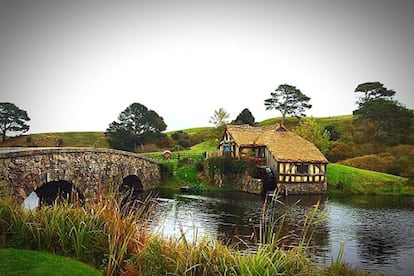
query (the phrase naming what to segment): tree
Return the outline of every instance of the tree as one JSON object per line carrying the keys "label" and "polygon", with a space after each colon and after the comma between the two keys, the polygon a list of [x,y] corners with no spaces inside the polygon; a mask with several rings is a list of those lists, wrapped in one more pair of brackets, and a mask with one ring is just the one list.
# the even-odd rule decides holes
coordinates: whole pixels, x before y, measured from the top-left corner
{"label": "tree", "polygon": [[211,123],[215,125],[217,127],[219,127],[228,123],[229,114],[225,111],[225,109],[221,107],[217,110],[215,110],[213,116],[210,117],[209,123]]}
{"label": "tree", "polygon": [[324,129],[324,127],[320,124],[315,119],[311,117],[312,118],[301,119],[298,126],[293,129],[293,132],[311,142],[324,154],[328,153],[329,147],[328,148],[329,143],[330,135],[328,131]]}
{"label": "tree", "polygon": [[139,103],[133,103],[122,112],[120,114],[117,121],[113,121],[109,126],[105,133],[110,138],[109,141],[111,147],[118,149],[130,151],[134,151],[138,144],[144,144],[154,139],[162,136],[161,131],[165,130],[167,126],[162,118],[155,111],[151,110]]}
{"label": "tree", "polygon": [[239,125],[243,124],[247,124],[252,126],[255,125],[255,119],[249,109],[246,108],[241,111],[241,112],[232,123],[233,124]]}
{"label": "tree", "polygon": [[390,99],[394,96],[396,92],[392,90],[385,88],[383,84],[379,82],[368,82],[360,84],[355,88],[355,93],[363,93],[363,97],[362,95],[357,102],[360,105],[370,100],[375,99],[383,98],[384,99]]}
{"label": "tree", "polygon": [[271,98],[265,100],[264,102],[267,111],[273,109],[280,111],[282,115],[282,123],[283,125],[286,115],[292,115],[298,118],[306,116],[304,113],[306,109],[312,108],[312,104],[308,104],[310,98],[305,95],[298,89],[294,86],[283,84],[278,87],[275,92],[271,92]]}
{"label": "tree", "polygon": [[397,101],[379,97],[380,98],[371,99],[365,102],[361,103],[359,108],[352,113],[357,116],[357,122],[362,124],[365,122],[370,122],[373,126],[373,136],[374,140],[388,144],[393,144],[398,143],[400,138],[405,135],[412,133],[413,130],[414,116],[413,112],[402,105]]}
{"label": "tree", "polygon": [[2,141],[5,141],[7,136],[6,137],[7,132],[23,132],[23,133],[28,131],[30,127],[25,123],[30,120],[26,111],[22,110],[12,103],[6,102],[2,102],[0,105],[0,128],[2,132]]}

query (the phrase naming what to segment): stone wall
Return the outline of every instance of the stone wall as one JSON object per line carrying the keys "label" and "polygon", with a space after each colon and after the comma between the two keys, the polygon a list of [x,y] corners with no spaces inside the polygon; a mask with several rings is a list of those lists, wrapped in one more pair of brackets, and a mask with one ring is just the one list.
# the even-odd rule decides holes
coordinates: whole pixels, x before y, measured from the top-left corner
{"label": "stone wall", "polygon": [[282,190],[286,189],[288,195],[289,194],[325,194],[327,190],[327,184],[325,183],[291,183],[287,184],[281,186]]}
{"label": "stone wall", "polygon": [[[214,183],[216,185],[220,185],[224,187],[230,187],[237,191],[241,191],[249,193],[257,194],[261,194],[263,190],[262,180],[253,178],[246,172],[242,174],[231,174],[222,176],[218,175],[215,176]],[[283,193],[287,192],[287,194],[325,194],[327,189],[327,183],[288,183],[290,184],[281,185],[280,188]]]}
{"label": "stone wall", "polygon": [[123,178],[129,175],[136,175],[141,180],[144,190],[150,190],[156,188],[160,182],[160,166],[156,161],[128,152],[107,149],[85,148],[24,148],[5,151],[0,151],[0,182],[7,182],[12,194],[18,202],[22,202],[31,192],[47,182],[59,180],[65,180],[73,183],[86,198],[95,198],[99,191],[103,191],[107,190],[112,186],[122,184]]}
{"label": "stone wall", "polygon": [[261,180],[253,178],[249,175],[247,171],[245,173],[239,174],[231,174],[220,176],[222,175],[216,175],[214,180],[214,184],[220,186],[226,187],[230,187],[235,190],[250,193],[257,194],[261,194],[263,189],[263,185]]}

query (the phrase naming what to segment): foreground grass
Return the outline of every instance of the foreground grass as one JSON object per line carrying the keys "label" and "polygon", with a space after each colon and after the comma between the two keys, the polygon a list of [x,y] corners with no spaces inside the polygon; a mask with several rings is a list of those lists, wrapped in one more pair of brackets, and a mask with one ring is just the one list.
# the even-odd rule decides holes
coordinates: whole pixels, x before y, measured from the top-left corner
{"label": "foreground grass", "polygon": [[[42,207],[38,210],[26,211],[10,200],[0,200],[0,248],[10,248],[29,249],[72,257],[94,266],[108,275],[278,275],[345,275],[357,275],[357,272],[337,261],[328,267],[320,268],[310,260],[306,245],[318,221],[316,209],[307,214],[302,227],[304,228],[302,240],[297,247],[279,248],[280,238],[277,234],[277,224],[280,220],[267,219],[263,226],[263,234],[256,253],[246,254],[226,246],[219,242],[212,242],[206,239],[187,241],[184,235],[178,238],[166,239],[149,233],[147,225],[149,217],[145,216],[152,213],[149,199],[143,202],[138,208],[123,209],[109,197],[101,197],[100,202],[88,205],[84,208],[73,206]],[[20,274],[23,267],[9,260],[6,270],[13,274]],[[50,262],[42,263],[38,260],[39,268],[33,268],[33,273],[47,274]],[[73,274],[71,266],[65,271]],[[8,251],[12,254],[20,254],[15,251]],[[264,205],[264,218],[267,210]]]}
{"label": "foreground grass", "polygon": [[88,265],[73,259],[48,253],[23,249],[18,249],[9,248],[5,249],[0,249],[0,274],[3,275],[68,275],[66,274],[75,275],[102,275],[102,272]]}
{"label": "foreground grass", "polygon": [[332,163],[328,165],[327,173],[328,191],[330,193],[352,194],[391,195],[414,195],[414,185],[410,185],[406,178],[378,172],[360,169],[343,165]]}

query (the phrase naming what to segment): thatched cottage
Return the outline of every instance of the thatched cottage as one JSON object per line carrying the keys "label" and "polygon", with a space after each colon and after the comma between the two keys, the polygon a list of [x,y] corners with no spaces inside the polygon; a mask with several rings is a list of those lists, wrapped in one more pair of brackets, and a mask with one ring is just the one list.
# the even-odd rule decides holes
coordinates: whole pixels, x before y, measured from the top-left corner
{"label": "thatched cottage", "polygon": [[247,125],[228,125],[225,130],[222,140],[219,146],[219,155],[240,159],[250,159],[254,158],[257,163],[271,168],[275,177],[277,186],[288,193],[299,194],[326,193],[326,170],[328,161],[315,145],[294,133],[287,130],[283,125],[279,125],[268,127],[254,127]]}

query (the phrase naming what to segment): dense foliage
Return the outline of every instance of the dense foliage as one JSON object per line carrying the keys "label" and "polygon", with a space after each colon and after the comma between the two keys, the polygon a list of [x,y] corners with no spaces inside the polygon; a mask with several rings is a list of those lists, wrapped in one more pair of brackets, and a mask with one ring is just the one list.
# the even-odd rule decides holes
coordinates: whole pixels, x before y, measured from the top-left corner
{"label": "dense foliage", "polygon": [[330,133],[319,123],[315,119],[311,117],[312,118],[305,118],[300,120],[298,126],[293,129],[294,132],[300,136],[313,143],[324,155],[329,151],[328,144],[330,137]]}
{"label": "dense foliage", "polygon": [[376,99],[372,99],[360,104],[359,109],[355,110],[353,114],[357,117],[356,123],[364,128],[368,139],[372,139],[376,141],[394,145],[402,142],[403,136],[412,132],[412,127],[414,120],[414,113],[396,101],[380,98]]}
{"label": "dense foliage", "polygon": [[253,126],[255,125],[255,119],[254,117],[248,108],[246,108],[241,111],[241,112],[236,118],[235,120],[230,123],[233,124],[240,125],[244,124],[247,124]]}
{"label": "dense foliage", "polygon": [[237,174],[243,173],[248,170],[252,176],[257,165],[251,160],[237,160],[232,158],[226,157],[214,157],[207,160],[208,171],[210,179],[214,179],[214,175]]}
{"label": "dense foliage", "polygon": [[191,140],[191,136],[187,133],[181,130],[174,132],[171,136],[171,138],[175,140],[177,145],[182,146],[180,147],[186,148],[192,145]]}

